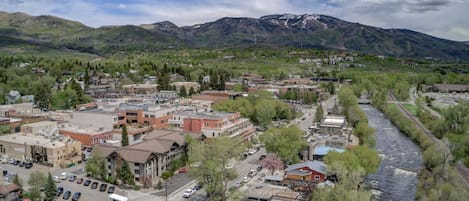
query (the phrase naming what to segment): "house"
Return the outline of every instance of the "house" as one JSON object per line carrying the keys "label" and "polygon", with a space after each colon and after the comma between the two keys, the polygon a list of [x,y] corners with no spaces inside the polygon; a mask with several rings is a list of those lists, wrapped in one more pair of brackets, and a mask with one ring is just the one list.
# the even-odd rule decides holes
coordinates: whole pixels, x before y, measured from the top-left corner
{"label": "house", "polygon": [[108,174],[112,177],[116,177],[117,171],[122,165],[125,160],[130,167],[135,181],[145,186],[156,184],[159,180],[163,172],[167,170],[171,161],[175,160],[182,156],[186,151],[187,144],[183,135],[177,131],[167,130],[155,130],[146,136],[145,136],[142,142],[124,147],[119,147],[107,145],[99,145],[95,147],[96,152],[107,159]]}
{"label": "house", "polygon": [[7,104],[14,104],[21,100],[21,94],[18,92],[20,91],[12,90],[10,91],[9,91],[7,95],[5,97]]}
{"label": "house", "polygon": [[326,180],[327,168],[326,164],[320,161],[306,161],[306,162],[290,165],[285,169],[284,184],[291,185],[299,188],[299,190],[311,187]]}
{"label": "house", "polygon": [[17,184],[9,183],[11,184],[1,185],[0,186],[0,200],[3,201],[7,201],[14,200],[18,199],[21,195],[22,194],[22,190],[20,186],[16,185]]}

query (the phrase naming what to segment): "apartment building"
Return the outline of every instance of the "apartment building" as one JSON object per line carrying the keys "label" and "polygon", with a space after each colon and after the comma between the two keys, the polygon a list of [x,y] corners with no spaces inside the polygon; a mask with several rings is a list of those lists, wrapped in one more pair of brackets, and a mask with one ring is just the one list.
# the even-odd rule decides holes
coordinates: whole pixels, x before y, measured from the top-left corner
{"label": "apartment building", "polygon": [[156,184],[164,171],[168,169],[170,162],[180,157],[186,150],[187,144],[185,141],[184,135],[178,131],[168,130],[154,130],[154,131],[145,136],[142,142],[124,147],[119,147],[107,145],[99,145],[95,147],[101,155],[106,158],[109,172],[109,176],[115,177],[117,169],[121,167],[123,161],[126,161],[129,165],[133,174],[135,182],[140,183],[145,186],[148,186]]}

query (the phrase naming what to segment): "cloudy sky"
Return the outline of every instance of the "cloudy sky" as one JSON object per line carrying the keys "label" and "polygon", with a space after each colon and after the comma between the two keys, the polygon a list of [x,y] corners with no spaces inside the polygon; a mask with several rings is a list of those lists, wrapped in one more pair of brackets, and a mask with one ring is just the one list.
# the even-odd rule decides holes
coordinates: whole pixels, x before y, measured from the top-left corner
{"label": "cloudy sky", "polygon": [[0,10],[11,12],[21,11],[33,15],[53,15],[81,22],[89,26],[134,24],[135,25],[158,22],[168,20],[180,26],[185,25],[192,25],[216,20],[222,17],[259,17],[264,15],[289,13],[294,14],[325,14],[340,18],[348,21],[386,28],[407,28],[443,38],[461,41],[469,41],[469,0],[0,0]]}

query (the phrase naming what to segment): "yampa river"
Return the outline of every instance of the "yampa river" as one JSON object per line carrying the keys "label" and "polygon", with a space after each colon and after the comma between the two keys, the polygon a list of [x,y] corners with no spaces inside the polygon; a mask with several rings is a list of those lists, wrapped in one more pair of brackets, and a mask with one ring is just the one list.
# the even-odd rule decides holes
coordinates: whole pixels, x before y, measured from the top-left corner
{"label": "yampa river", "polygon": [[415,200],[416,189],[418,181],[417,174],[423,165],[422,154],[420,148],[412,141],[400,132],[398,128],[391,123],[389,119],[386,118],[382,112],[369,105],[360,105],[361,109],[367,114],[370,127],[374,128],[376,132],[376,149],[378,152],[381,159],[381,163],[376,173],[368,176],[367,180],[375,193],[380,193],[379,200],[386,201],[411,201]]}

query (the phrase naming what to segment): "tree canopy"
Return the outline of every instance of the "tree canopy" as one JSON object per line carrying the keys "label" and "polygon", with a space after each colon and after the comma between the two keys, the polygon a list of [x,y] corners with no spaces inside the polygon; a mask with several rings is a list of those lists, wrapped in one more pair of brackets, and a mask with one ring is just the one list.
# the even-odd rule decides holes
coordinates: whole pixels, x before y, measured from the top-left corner
{"label": "tree canopy", "polygon": [[299,128],[295,125],[291,126],[278,128],[271,128],[261,135],[260,134],[260,139],[265,145],[266,151],[271,153],[275,153],[279,158],[287,164],[295,163],[299,161],[299,155],[300,151],[304,149],[307,145],[306,141],[303,139],[304,131]]}

